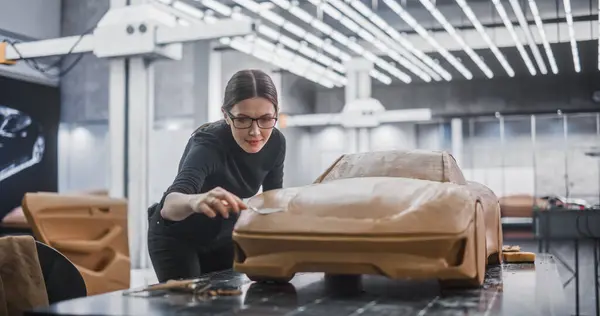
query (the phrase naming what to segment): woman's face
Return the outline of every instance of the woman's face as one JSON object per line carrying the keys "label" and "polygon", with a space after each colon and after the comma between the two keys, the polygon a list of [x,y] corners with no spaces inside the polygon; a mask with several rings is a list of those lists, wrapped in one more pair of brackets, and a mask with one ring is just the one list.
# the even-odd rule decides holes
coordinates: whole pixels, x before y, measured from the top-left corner
{"label": "woman's face", "polygon": [[270,137],[276,120],[275,106],[267,99],[258,97],[258,98],[247,99],[235,104],[229,113],[224,111],[224,115],[227,123],[230,127],[234,138],[237,143],[242,149],[248,153],[256,153],[260,151],[266,143]]}

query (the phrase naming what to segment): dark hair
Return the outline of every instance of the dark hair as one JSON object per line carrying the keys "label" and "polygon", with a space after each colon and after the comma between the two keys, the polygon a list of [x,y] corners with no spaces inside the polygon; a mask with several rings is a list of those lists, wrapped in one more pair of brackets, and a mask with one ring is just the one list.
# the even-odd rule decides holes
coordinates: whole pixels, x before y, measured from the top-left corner
{"label": "dark hair", "polygon": [[[245,100],[258,97],[264,98],[268,100],[274,105],[276,114],[279,110],[277,89],[270,76],[261,70],[255,69],[247,69],[236,72],[228,81],[225,89],[222,109],[228,112],[232,110],[233,106],[238,103]],[[194,134],[199,130],[207,126],[212,123],[206,123],[199,127],[193,134]]]}
{"label": "dark hair", "polygon": [[261,97],[270,101],[275,107],[275,111],[278,112],[278,96],[276,88],[270,76],[261,70],[253,69],[249,69],[247,70],[242,70],[237,72],[231,77],[226,86],[222,108],[226,111],[231,111],[234,105],[244,100],[257,97]]}

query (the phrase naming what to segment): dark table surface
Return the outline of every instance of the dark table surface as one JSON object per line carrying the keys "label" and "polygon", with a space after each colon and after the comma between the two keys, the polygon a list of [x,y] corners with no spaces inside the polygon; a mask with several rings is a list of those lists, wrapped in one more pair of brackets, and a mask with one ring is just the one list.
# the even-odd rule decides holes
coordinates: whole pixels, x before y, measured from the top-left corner
{"label": "dark table surface", "polygon": [[361,278],[345,277],[330,278],[318,273],[299,274],[287,285],[273,285],[253,283],[242,274],[230,271],[224,271],[209,276],[212,282],[240,288],[243,295],[203,299],[190,294],[156,293],[149,297],[125,296],[121,291],[62,302],[26,313],[26,315],[234,315],[295,315],[325,315],[329,316],[346,315],[414,315],[418,316],[435,315],[501,315],[512,316],[527,315],[562,316],[570,314],[565,308],[565,298],[554,259],[551,255],[542,254],[538,256],[535,264],[505,264],[488,267],[484,287],[467,290],[442,290],[435,281],[400,281],[378,276],[365,276]]}

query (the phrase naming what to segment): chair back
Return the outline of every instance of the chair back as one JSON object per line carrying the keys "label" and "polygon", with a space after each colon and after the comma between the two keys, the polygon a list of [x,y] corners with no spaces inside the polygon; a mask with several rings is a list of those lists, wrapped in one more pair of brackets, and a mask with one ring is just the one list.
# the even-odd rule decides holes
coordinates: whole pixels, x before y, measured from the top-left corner
{"label": "chair back", "polygon": [[45,284],[49,303],[51,304],[71,299],[87,296],[86,284],[81,274],[74,264],[58,251],[51,247],[36,240],[36,246],[41,269]]}

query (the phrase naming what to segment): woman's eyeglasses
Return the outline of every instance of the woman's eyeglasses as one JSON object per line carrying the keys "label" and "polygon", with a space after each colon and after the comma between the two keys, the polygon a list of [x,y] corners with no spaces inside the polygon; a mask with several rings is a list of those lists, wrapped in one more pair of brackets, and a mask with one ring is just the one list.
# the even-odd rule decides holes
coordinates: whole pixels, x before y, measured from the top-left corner
{"label": "woman's eyeglasses", "polygon": [[237,117],[233,115],[227,111],[227,115],[229,116],[232,121],[235,128],[240,129],[246,129],[250,128],[255,120],[259,128],[266,129],[271,129],[275,127],[277,120],[278,119],[270,116],[266,116],[258,118],[242,117]]}

